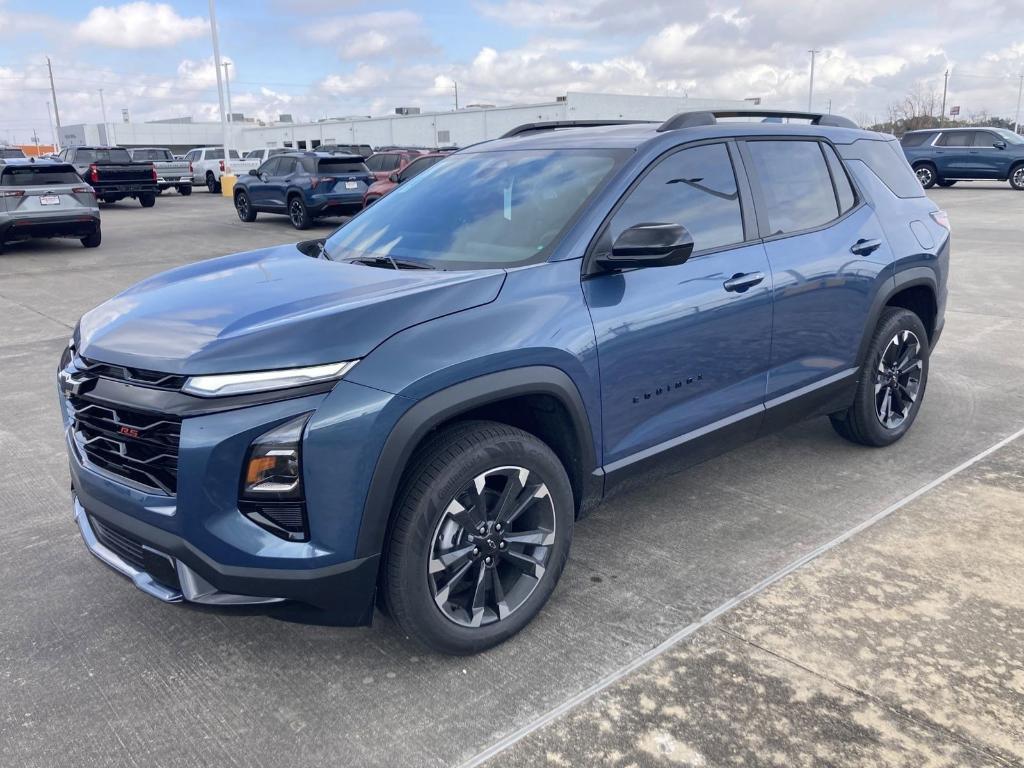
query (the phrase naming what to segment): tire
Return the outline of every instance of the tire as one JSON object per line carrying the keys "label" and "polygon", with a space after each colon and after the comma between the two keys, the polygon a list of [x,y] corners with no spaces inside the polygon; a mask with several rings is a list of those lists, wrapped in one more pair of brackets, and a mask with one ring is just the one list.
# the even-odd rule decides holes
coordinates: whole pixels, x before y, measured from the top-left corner
{"label": "tire", "polygon": [[139,195],[138,199],[142,207],[146,208],[150,208],[154,206],[156,201],[156,193],[143,193]]}
{"label": "tire", "polygon": [[244,190],[236,193],[234,199],[236,211],[240,220],[243,222],[250,223],[255,221],[257,217],[257,213],[253,208],[249,197]]}
{"label": "tire", "polygon": [[312,223],[312,219],[304,202],[301,196],[295,195],[288,199],[288,212],[289,218],[294,228],[298,230],[304,230],[309,228]]}
{"label": "tire", "polygon": [[946,180],[945,179],[937,181],[938,186],[945,188],[954,186],[957,182],[957,180]]}
{"label": "tire", "polygon": [[221,190],[220,182],[215,178],[213,172],[207,172],[206,177],[206,183],[208,191],[212,194],[219,193]]}
{"label": "tire", "polygon": [[87,236],[80,239],[80,241],[85,248],[95,248],[100,246],[102,238],[101,237],[101,231],[98,227],[95,232]]}
{"label": "tire", "polygon": [[[568,556],[573,533],[574,511],[572,490],[563,465],[547,445],[524,430],[494,422],[470,420],[439,431],[413,458],[397,496],[383,570],[383,597],[388,612],[404,632],[432,650],[453,655],[473,654],[498,645],[516,634],[537,615],[553,592]],[[483,535],[477,515],[482,506],[489,522]],[[504,490],[510,490],[504,514],[499,512]],[[512,541],[516,537],[530,537],[530,542]],[[507,522],[499,528],[499,516]]]}
{"label": "tire", "polygon": [[937,169],[930,163],[918,163],[913,169],[919,181],[924,189],[928,189],[934,186],[938,179]]}
{"label": "tire", "polygon": [[[925,396],[929,367],[930,350],[928,337],[921,319],[911,311],[900,308],[888,308],[883,312],[861,367],[854,403],[847,411],[830,415],[833,427],[840,436],[855,443],[876,447],[889,445],[900,439],[910,428],[915,420]],[[895,373],[896,365],[904,373]],[[907,352],[906,360],[900,355]],[[886,416],[886,403],[890,409]]]}
{"label": "tire", "polygon": [[364,209],[369,207],[378,201],[381,197],[371,197],[366,199],[363,207]]}
{"label": "tire", "polygon": [[187,196],[191,195],[192,191],[192,185],[183,185],[176,188],[178,192],[181,196]]}
{"label": "tire", "polygon": [[1024,163],[1019,163],[1011,169],[1009,176],[1009,182],[1012,188],[1019,191],[1024,191]]}

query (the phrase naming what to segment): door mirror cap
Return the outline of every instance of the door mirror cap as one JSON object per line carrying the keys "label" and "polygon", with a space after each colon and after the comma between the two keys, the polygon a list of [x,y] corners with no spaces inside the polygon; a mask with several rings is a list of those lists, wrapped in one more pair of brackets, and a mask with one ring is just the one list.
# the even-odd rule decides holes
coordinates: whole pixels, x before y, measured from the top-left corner
{"label": "door mirror cap", "polygon": [[391,182],[396,184],[400,182],[399,173],[396,171],[389,174],[388,179]]}
{"label": "door mirror cap", "polygon": [[1007,143],[1001,140],[998,140],[993,143],[993,146],[996,148],[1002,150],[1006,149]]}
{"label": "door mirror cap", "polygon": [[260,176],[259,175],[259,173],[257,169],[251,169],[248,171],[248,175],[256,177]]}
{"label": "door mirror cap", "polygon": [[639,268],[671,266],[681,264],[688,260],[694,249],[693,237],[683,225],[668,223],[641,223],[628,228],[622,232],[614,242],[610,253],[606,253],[597,257],[596,262],[605,269]]}

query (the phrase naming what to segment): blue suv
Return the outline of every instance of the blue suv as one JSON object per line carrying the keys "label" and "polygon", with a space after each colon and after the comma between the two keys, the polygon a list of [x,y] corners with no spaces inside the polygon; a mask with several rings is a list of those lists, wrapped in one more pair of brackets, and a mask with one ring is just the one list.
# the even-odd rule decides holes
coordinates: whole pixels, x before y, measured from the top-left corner
{"label": "blue suv", "polygon": [[910,131],[901,138],[901,145],[922,186],[926,189],[936,185],[949,188],[961,180],[991,180],[1008,181],[1015,190],[1024,190],[1024,138],[1012,131],[998,128],[955,128],[951,129]]}
{"label": "blue suv", "polygon": [[259,212],[286,214],[295,228],[301,230],[309,228],[317,218],[352,214],[362,209],[364,193],[376,179],[366,166],[362,156],[341,156],[320,152],[300,152],[275,155],[237,180],[233,193],[235,207],[240,221],[254,222]]}
{"label": "blue suv", "polygon": [[392,192],[327,237],[190,264],[145,280],[83,316],[60,363],[58,379],[71,471],[74,514],[89,550],[160,600],[226,604],[298,601],[328,612],[337,624],[368,624],[377,603],[408,633],[435,650],[457,654],[479,652],[516,634],[543,608],[564,569],[577,520],[642,472],[674,471],[802,419],[826,414],[841,437],[866,446],[890,446],[910,429],[924,401],[931,352],[943,328],[950,241],[946,215],[927,199],[894,138],[861,130],[838,116],[784,113],[806,122],[772,123],[732,120],[748,113],[690,112],[659,123],[540,123],[460,151]]}

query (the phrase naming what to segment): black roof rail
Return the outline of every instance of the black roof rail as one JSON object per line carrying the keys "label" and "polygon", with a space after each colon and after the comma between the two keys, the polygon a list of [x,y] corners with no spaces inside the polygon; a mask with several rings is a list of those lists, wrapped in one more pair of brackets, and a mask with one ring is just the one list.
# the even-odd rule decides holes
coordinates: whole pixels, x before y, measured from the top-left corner
{"label": "black roof rail", "polygon": [[809,120],[811,124],[832,127],[855,128],[859,127],[855,122],[844,116],[809,112],[778,110],[742,109],[738,110],[718,110],[694,111],[678,113],[662,123],[657,130],[661,132],[691,127],[714,125],[721,118],[753,117]]}
{"label": "black roof rail", "polygon": [[606,120],[596,119],[594,120],[582,120],[550,121],[522,124],[508,131],[498,138],[502,139],[509,138],[530,133],[563,128],[582,127],[597,127],[657,122],[648,120]]}

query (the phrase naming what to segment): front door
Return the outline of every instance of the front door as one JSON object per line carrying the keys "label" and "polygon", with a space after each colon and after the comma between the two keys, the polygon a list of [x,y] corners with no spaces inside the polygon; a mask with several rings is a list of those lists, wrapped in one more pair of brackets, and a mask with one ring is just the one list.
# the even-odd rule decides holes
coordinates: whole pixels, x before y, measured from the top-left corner
{"label": "front door", "polygon": [[679,150],[655,163],[629,193],[600,236],[597,248],[606,250],[624,229],[640,223],[674,223],[684,225],[694,237],[695,249],[690,259],[681,265],[610,272],[585,277],[583,286],[596,334],[600,369],[605,470],[611,473],[669,451],[677,464],[704,457],[699,438],[710,432],[742,440],[757,432],[765,392],[771,335],[770,272],[763,244],[746,241],[739,188],[728,143],[711,143]]}
{"label": "front door", "polygon": [[259,166],[256,176],[247,181],[246,187],[253,205],[261,209],[266,209],[269,205],[270,195],[268,189],[268,185],[276,170],[278,163],[278,158],[271,158]]}

